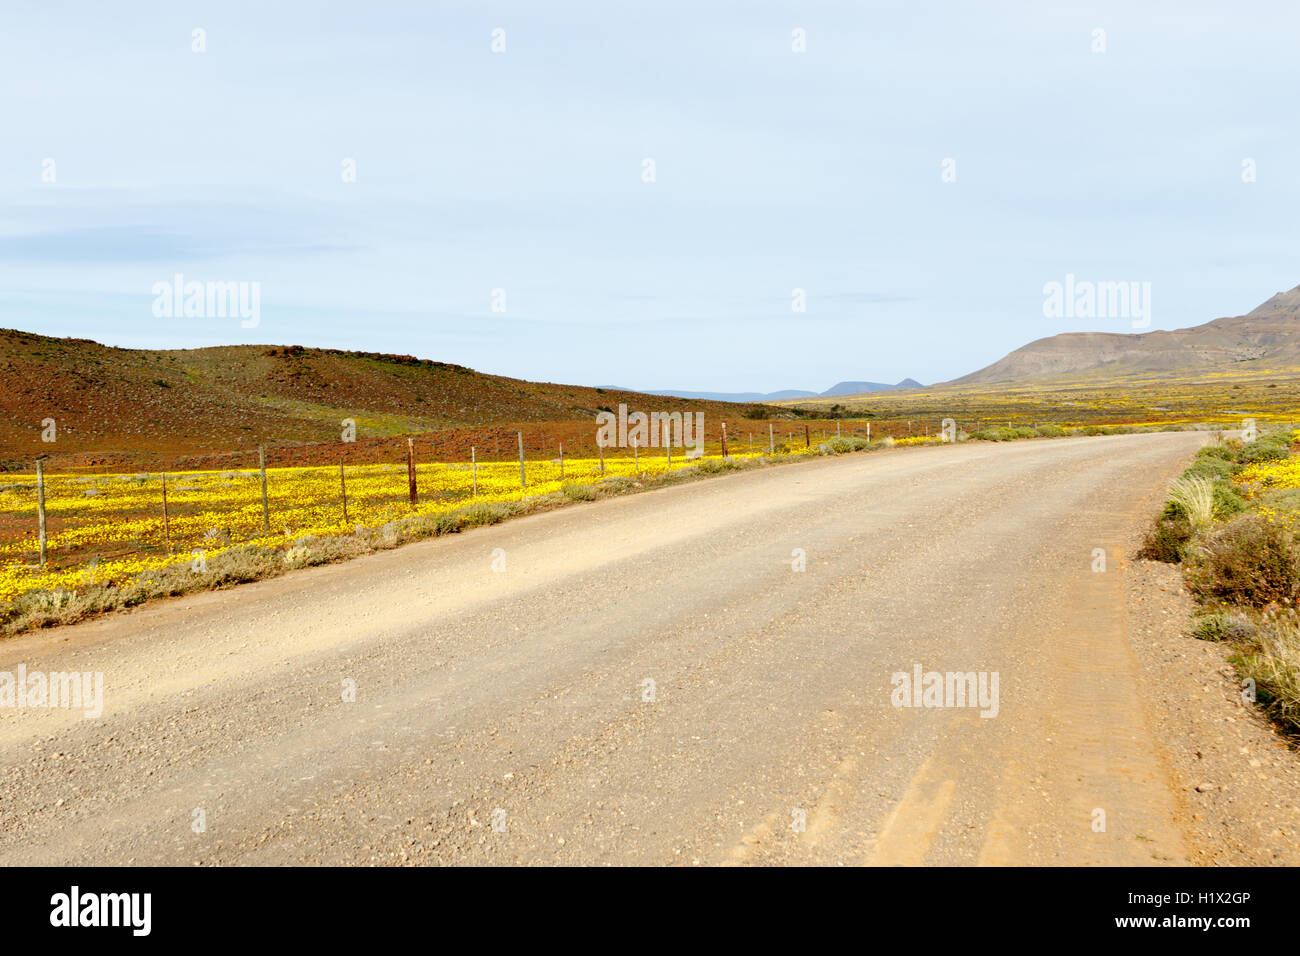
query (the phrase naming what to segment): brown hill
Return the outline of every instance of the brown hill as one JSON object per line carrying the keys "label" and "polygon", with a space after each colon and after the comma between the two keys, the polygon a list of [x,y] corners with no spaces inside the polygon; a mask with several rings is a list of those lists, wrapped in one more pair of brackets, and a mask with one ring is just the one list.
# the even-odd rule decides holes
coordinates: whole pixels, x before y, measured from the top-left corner
{"label": "brown hill", "polygon": [[[626,402],[631,410],[704,411],[711,434],[719,421],[737,421],[744,409],[733,404],[651,396],[633,392],[527,381],[480,373],[461,366],[403,356],[286,346],[254,345],[159,351],[115,348],[84,339],[53,338],[14,330],[0,330],[0,462],[29,465],[35,456],[48,453],[70,465],[160,461],[184,456],[196,461],[263,443],[280,447],[339,442],[341,419],[355,419],[359,441],[413,432],[463,433],[466,454],[471,429],[510,424],[570,422],[575,436],[594,432],[595,413]],[[42,420],[54,419],[58,439],[53,445],[41,442]],[[497,427],[494,442],[508,454],[513,433]]]}
{"label": "brown hill", "polygon": [[1300,367],[1300,294],[1300,287],[1276,295],[1246,315],[1218,319],[1192,328],[1134,334],[1110,333],[1067,333],[1036,340],[984,368],[946,384],[957,385],[1019,382],[1094,371],[1110,377],[1201,369],[1238,370]]}

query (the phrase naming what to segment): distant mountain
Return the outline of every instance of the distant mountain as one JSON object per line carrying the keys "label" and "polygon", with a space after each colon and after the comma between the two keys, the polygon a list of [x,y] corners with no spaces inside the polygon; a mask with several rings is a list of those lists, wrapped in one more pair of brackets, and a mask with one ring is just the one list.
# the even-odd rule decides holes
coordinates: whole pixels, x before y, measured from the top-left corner
{"label": "distant mountain", "polygon": [[987,367],[946,384],[985,384],[1031,380],[1096,370],[1110,376],[1159,372],[1290,367],[1300,367],[1300,288],[1277,294],[1246,315],[1218,319],[1190,328],[1134,334],[1114,333],[1067,333],[1035,340]]}
{"label": "distant mountain", "polygon": [[893,385],[880,383],[847,381],[838,383],[820,394],[823,397],[828,397],[857,394],[869,392],[898,390],[925,387],[909,377]]}
{"label": "distant mountain", "polygon": [[[880,383],[844,381],[820,393],[804,390],[790,389],[767,393],[749,392],[734,393],[700,392],[685,390],[646,390],[644,394],[681,398],[740,403],[760,403],[804,398],[831,397],[872,392],[924,387],[913,379],[908,378],[894,385]],[[617,388],[622,391],[630,391],[616,386],[603,386],[612,389]]]}

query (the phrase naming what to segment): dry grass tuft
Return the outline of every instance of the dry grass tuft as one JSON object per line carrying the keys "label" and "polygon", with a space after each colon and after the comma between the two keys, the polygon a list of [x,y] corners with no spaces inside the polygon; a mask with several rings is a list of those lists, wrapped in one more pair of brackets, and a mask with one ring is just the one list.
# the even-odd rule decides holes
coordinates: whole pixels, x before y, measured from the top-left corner
{"label": "dry grass tuft", "polygon": [[1204,476],[1180,477],[1170,488],[1169,499],[1186,517],[1191,526],[1193,532],[1202,531],[1210,527],[1214,519],[1215,505],[1214,484]]}

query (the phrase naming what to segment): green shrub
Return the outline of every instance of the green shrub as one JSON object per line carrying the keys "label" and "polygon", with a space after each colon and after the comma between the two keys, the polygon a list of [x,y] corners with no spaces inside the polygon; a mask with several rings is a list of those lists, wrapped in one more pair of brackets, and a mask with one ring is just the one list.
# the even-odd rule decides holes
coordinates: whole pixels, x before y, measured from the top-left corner
{"label": "green shrub", "polygon": [[1200,598],[1244,605],[1264,606],[1275,602],[1292,603],[1300,596],[1300,553],[1294,535],[1281,525],[1251,513],[1241,515],[1208,534],[1200,545],[1186,552],[1186,578],[1190,590]]}
{"label": "green shrub", "polygon": [[1184,472],[1184,477],[1201,477],[1217,481],[1230,479],[1238,469],[1232,462],[1216,457],[1205,457],[1197,460]]}
{"label": "green shrub", "polygon": [[1224,444],[1215,443],[1204,446],[1197,451],[1197,459],[1216,459],[1229,462],[1234,461],[1236,457],[1236,452],[1228,446]]}
{"label": "green shrub", "polygon": [[1250,464],[1262,461],[1279,460],[1287,458],[1289,454],[1289,442],[1270,436],[1255,441],[1244,446],[1237,455],[1237,459],[1244,464]]}
{"label": "green shrub", "polygon": [[1184,515],[1169,516],[1165,515],[1157,519],[1147,533],[1137,556],[1141,558],[1169,563],[1178,563],[1182,561],[1192,534],[1191,524]]}
{"label": "green shrub", "polygon": [[704,474],[714,474],[739,469],[743,466],[740,459],[732,458],[721,459],[717,458],[701,459],[696,467],[698,472]]}
{"label": "green shrub", "polygon": [[1228,481],[1218,480],[1213,483],[1213,511],[1216,519],[1224,520],[1247,510],[1246,502]]}
{"label": "green shrub", "polygon": [[1062,437],[1066,435],[1066,431],[1063,427],[1053,424],[1039,425],[1036,430],[1037,435],[1041,437]]}
{"label": "green shrub", "polygon": [[1248,641],[1255,636],[1255,627],[1246,619],[1230,612],[1216,612],[1197,616],[1192,625],[1192,635],[1198,639],[1213,642],[1231,641],[1240,642]]}
{"label": "green shrub", "polygon": [[562,490],[565,496],[575,501],[590,501],[595,500],[598,496],[596,489],[590,485],[582,484],[570,484],[564,486]]}
{"label": "green shrub", "polygon": [[637,483],[634,479],[628,476],[610,476],[600,480],[597,486],[602,492],[609,494],[620,494],[633,488]]}
{"label": "green shrub", "polygon": [[462,524],[467,527],[475,527],[492,525],[504,520],[511,515],[507,503],[485,502],[470,505],[461,512]]}
{"label": "green shrub", "polygon": [[1036,428],[1028,427],[996,427],[973,432],[968,436],[972,439],[990,441],[1011,441],[1021,439],[1038,437],[1039,433]]}
{"label": "green shrub", "polygon": [[863,438],[852,436],[838,436],[819,445],[819,450],[824,454],[844,454],[864,450],[871,447],[871,443]]}

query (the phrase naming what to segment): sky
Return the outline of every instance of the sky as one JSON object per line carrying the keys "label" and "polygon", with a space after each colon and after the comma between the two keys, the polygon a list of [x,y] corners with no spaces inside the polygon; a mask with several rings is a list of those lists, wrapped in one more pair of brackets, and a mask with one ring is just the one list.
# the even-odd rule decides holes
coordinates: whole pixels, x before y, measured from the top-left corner
{"label": "sky", "polygon": [[[1150,283],[1150,329],[1179,328],[1246,311],[1300,282],[1300,135],[1299,3],[1137,0],[1115,3],[658,0],[654,3],[570,2],[89,2],[5,0],[0,23],[0,326],[144,349],[247,343],[290,344],[410,354],[536,381],[721,391],[822,390],[841,380],[938,382],[972,372],[1033,339],[1066,331],[1134,331],[1130,316],[1045,314],[1045,285],[1061,281]],[[256,283],[257,324],[226,314],[158,314],[158,283]]]}

